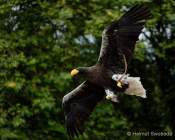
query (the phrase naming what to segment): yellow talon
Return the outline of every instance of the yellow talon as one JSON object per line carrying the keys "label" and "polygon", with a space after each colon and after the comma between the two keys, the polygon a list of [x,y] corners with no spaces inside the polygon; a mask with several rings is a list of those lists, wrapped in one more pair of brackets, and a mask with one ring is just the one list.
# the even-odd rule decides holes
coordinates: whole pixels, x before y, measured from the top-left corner
{"label": "yellow talon", "polygon": [[122,88],[122,84],[119,80],[117,83],[117,86],[120,88]]}
{"label": "yellow talon", "polygon": [[111,98],[108,94],[106,97],[107,100],[110,100]]}

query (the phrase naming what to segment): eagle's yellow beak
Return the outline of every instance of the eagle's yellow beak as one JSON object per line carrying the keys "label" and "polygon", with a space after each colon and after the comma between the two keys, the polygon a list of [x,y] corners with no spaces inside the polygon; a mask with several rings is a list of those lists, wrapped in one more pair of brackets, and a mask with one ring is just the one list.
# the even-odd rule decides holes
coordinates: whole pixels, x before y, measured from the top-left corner
{"label": "eagle's yellow beak", "polygon": [[76,69],[73,69],[70,74],[72,75],[70,76],[74,76],[78,74],[80,72]]}
{"label": "eagle's yellow beak", "polygon": [[119,80],[117,83],[117,86],[120,88],[122,88],[122,84]]}

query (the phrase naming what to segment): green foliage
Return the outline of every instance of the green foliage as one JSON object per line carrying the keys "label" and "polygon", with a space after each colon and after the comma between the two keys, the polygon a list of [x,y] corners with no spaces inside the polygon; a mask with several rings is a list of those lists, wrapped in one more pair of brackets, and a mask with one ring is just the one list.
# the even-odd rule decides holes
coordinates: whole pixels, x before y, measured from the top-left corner
{"label": "green foliage", "polygon": [[[175,109],[174,105],[175,95],[175,67],[174,65],[175,61],[174,57],[175,49],[175,21],[174,8],[175,4],[173,0],[166,1],[164,0],[145,1],[137,0],[112,0],[108,1],[92,0],[68,0],[50,1],[13,0],[9,1],[5,0],[0,0],[0,99],[0,138],[3,140],[11,139],[28,140],[36,140],[40,139],[49,140],[53,140],[67,139],[66,132],[64,126],[64,118],[61,106],[62,97],[71,90],[77,86],[79,82],[71,79],[69,72],[72,68],[80,66],[89,66],[95,64],[100,50],[101,38],[102,29],[113,20],[120,17],[126,9],[137,3],[147,2],[152,12],[152,19],[148,22],[147,27],[142,35],[142,42],[138,43],[134,57],[130,65],[129,73],[135,76],[140,76],[148,94],[148,98],[144,100],[134,96],[121,95],[120,100],[120,104],[112,104],[106,101],[103,102],[97,106],[86,125],[86,131],[84,135],[77,139],[81,140],[86,139],[98,140],[133,139],[148,139],[145,137],[128,137],[126,133],[129,131],[164,131],[175,132]],[[156,137],[150,137],[150,139],[156,139]]]}

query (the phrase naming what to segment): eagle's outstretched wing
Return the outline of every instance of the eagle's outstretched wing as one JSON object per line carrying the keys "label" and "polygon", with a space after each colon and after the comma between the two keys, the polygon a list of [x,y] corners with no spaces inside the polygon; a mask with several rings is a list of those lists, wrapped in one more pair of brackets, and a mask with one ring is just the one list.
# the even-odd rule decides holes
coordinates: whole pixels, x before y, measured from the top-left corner
{"label": "eagle's outstretched wing", "polygon": [[149,18],[150,14],[149,10],[146,6],[142,5],[136,5],[127,12],[118,20],[113,21],[110,25],[105,28],[102,35],[102,44],[100,54],[98,60],[99,63],[110,69],[115,72],[117,70],[121,67],[123,68],[124,67],[123,58],[123,54],[125,55],[127,62],[128,62],[131,57],[133,53],[135,44],[138,39],[138,37],[142,30],[145,23],[145,20]]}
{"label": "eagle's outstretched wing", "polygon": [[69,136],[73,137],[76,135],[77,137],[79,133],[82,134],[83,130],[84,122],[86,121],[90,114],[93,110],[97,103],[102,100],[105,94],[104,89],[87,81],[86,81],[80,85],[75,89],[63,97],[63,107],[65,116],[65,120],[67,131]]}

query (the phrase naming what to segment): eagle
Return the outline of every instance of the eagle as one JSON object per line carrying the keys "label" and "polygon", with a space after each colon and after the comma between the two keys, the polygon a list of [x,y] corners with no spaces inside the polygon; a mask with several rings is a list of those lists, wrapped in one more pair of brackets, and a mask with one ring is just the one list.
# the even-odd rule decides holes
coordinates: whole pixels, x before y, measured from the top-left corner
{"label": "eagle", "polygon": [[127,72],[127,68],[128,64],[132,57],[134,50],[135,45],[147,19],[150,17],[150,11],[148,7],[142,4],[143,5],[136,5],[126,12],[119,20],[115,20],[108,26],[104,30],[102,34],[102,40],[100,54],[97,62],[95,65],[88,67],[79,67],[72,70],[70,74],[74,77],[79,75],[85,78],[86,80],[76,88],[69,93],[64,96],[62,102],[65,117],[65,121],[67,132],[70,137],[78,136],[84,133],[84,124],[89,117],[92,112],[97,104],[105,98],[114,102],[119,102],[117,97],[118,93],[125,93],[129,95],[134,95],[146,98],[146,92],[142,85],[140,81],[140,77],[130,77]]}

